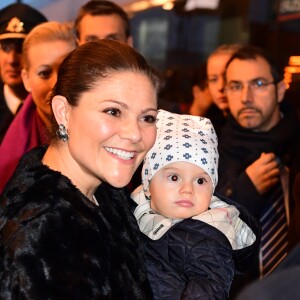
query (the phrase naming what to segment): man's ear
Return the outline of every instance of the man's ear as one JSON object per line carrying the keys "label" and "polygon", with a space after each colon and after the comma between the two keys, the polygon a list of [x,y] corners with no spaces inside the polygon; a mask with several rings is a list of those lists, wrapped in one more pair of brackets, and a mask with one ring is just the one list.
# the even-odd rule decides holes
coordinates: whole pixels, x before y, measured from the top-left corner
{"label": "man's ear", "polygon": [[58,124],[62,124],[65,125],[66,128],[68,128],[68,114],[70,106],[66,98],[62,96],[58,95],[57,95],[53,97],[51,104],[53,112],[53,113]]}
{"label": "man's ear", "polygon": [[285,98],[284,97],[286,90],[286,83],[285,85],[284,81],[279,81],[281,82],[277,83],[277,93],[278,103],[283,102],[281,101]]}
{"label": "man's ear", "polygon": [[28,73],[26,69],[22,69],[21,71],[21,75],[24,86],[27,92],[31,92],[30,79],[29,81]]}

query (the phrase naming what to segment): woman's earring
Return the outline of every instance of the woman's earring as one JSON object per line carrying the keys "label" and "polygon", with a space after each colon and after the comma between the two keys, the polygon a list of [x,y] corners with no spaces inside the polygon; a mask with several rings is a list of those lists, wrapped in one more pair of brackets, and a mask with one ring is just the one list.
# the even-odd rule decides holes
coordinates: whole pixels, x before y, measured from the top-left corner
{"label": "woman's earring", "polygon": [[65,142],[67,142],[69,138],[67,131],[67,130],[63,124],[59,124],[59,128],[56,133],[59,138],[60,139]]}

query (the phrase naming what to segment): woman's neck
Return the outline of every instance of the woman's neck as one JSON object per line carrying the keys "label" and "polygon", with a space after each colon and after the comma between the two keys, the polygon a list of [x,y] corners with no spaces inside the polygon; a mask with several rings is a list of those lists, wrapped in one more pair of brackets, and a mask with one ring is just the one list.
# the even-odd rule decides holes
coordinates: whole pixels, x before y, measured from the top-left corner
{"label": "woman's neck", "polygon": [[67,143],[59,141],[58,143],[54,144],[50,144],[42,160],[43,164],[47,165],[51,169],[59,172],[63,175],[70,179],[73,184],[92,202],[95,203],[93,196],[96,190],[101,183],[101,181],[86,174],[79,166],[76,161],[72,156],[69,151]]}

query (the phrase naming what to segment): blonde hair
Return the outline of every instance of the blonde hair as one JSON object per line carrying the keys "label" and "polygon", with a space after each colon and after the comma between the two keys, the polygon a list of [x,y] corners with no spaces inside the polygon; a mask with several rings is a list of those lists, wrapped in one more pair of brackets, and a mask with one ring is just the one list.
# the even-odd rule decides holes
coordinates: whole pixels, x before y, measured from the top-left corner
{"label": "blonde hair", "polygon": [[241,44],[223,44],[218,47],[209,55],[208,59],[212,57],[213,56],[221,54],[227,54],[231,55],[233,54],[241,48],[242,48],[243,45]]}
{"label": "blonde hair", "polygon": [[22,54],[23,62],[23,68],[28,69],[30,65],[28,53],[30,48],[40,43],[55,41],[59,40],[68,42],[76,48],[76,36],[75,36],[72,24],[68,23],[62,23],[54,21],[48,21],[50,22],[45,22],[34,27],[26,37],[23,44],[23,50]]}

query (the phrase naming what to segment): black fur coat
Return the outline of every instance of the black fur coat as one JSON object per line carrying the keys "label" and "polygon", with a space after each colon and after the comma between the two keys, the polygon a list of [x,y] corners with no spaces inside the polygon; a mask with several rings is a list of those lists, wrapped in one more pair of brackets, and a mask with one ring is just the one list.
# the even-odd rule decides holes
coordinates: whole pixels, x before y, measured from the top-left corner
{"label": "black fur coat", "polygon": [[103,182],[95,195],[99,203],[99,207],[91,202],[71,183],[69,179],[41,164],[41,160],[45,152],[46,147],[40,147],[33,150],[23,157],[14,175],[5,189],[0,201],[0,299],[65,299],[90,299],[151,299],[151,295],[139,243],[140,233],[130,209],[129,199],[122,189],[116,189]]}

